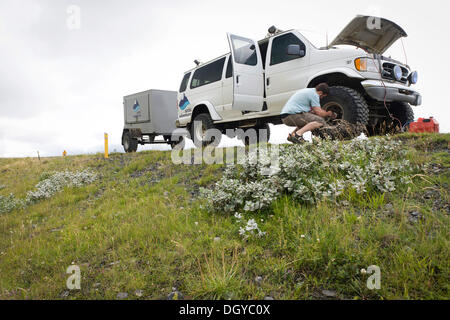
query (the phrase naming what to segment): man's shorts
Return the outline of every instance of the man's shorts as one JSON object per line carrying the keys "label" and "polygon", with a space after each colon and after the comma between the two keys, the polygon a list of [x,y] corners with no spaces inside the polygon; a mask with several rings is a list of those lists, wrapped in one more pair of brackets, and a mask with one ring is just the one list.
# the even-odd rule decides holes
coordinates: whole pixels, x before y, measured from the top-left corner
{"label": "man's shorts", "polygon": [[318,122],[324,124],[322,125],[326,125],[325,119],[321,117],[312,113],[302,113],[298,114],[290,114],[282,119],[283,123],[288,126],[301,128],[305,126],[307,124],[313,122]]}

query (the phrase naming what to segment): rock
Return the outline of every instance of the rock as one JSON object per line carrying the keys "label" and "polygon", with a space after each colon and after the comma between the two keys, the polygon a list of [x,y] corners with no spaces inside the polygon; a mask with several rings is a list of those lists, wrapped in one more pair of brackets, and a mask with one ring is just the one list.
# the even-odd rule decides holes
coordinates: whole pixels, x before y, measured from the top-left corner
{"label": "rock", "polygon": [[327,290],[322,290],[322,294],[327,297],[336,297],[336,293],[335,291]]}
{"label": "rock", "polygon": [[257,276],[256,278],[255,276],[255,281],[258,286],[260,286],[262,281],[263,280],[261,276]]}
{"label": "rock", "polygon": [[422,216],[418,211],[411,211],[413,212],[409,212],[408,220],[412,223],[417,223],[418,221]]}
{"label": "rock", "polygon": [[143,291],[141,290],[137,290],[136,289],[135,294],[137,297],[142,297],[143,295]]}
{"label": "rock", "polygon": [[265,298],[264,296],[264,300],[276,300],[274,298],[270,296],[266,296]]}
{"label": "rock", "polygon": [[117,299],[126,299],[128,297],[128,293],[124,292],[121,292],[117,294]]}

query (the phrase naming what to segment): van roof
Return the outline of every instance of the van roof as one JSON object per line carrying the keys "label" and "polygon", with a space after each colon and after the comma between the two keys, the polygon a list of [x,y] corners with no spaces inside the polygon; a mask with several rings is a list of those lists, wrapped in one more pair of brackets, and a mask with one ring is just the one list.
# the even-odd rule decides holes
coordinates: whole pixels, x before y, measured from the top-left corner
{"label": "van roof", "polygon": [[230,52],[227,53],[222,55],[209,61],[200,63],[199,65],[183,73],[186,74],[195,70],[203,66],[213,62],[220,59],[224,57],[226,57],[232,53]]}
{"label": "van roof", "polygon": [[[206,62],[200,63],[199,65],[184,72],[184,74],[186,74],[195,70],[207,64],[211,63],[224,57],[226,57],[232,53],[230,52],[227,53],[222,55],[218,57],[213,59]],[[270,38],[289,32],[293,31],[295,29],[290,29],[279,33],[277,33],[268,37],[258,40],[258,44],[268,41],[269,41]]]}

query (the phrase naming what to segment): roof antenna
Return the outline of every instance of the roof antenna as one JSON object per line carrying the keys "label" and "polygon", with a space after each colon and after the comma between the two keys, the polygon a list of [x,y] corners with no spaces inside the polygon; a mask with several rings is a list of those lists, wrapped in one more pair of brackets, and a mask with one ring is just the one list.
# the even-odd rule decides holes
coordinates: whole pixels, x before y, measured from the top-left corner
{"label": "roof antenna", "polygon": [[194,59],[194,63],[198,66],[200,63],[201,62],[197,60],[197,59],[195,61]]}

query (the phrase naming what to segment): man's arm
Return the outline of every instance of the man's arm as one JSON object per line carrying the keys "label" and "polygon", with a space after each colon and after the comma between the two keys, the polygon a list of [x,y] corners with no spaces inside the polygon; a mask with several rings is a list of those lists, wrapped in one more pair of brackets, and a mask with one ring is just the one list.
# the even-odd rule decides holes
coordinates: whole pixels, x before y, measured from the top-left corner
{"label": "man's arm", "polygon": [[324,118],[327,117],[332,117],[334,116],[334,112],[330,111],[326,111],[324,110],[320,107],[312,107],[312,113],[313,113],[319,116]]}

